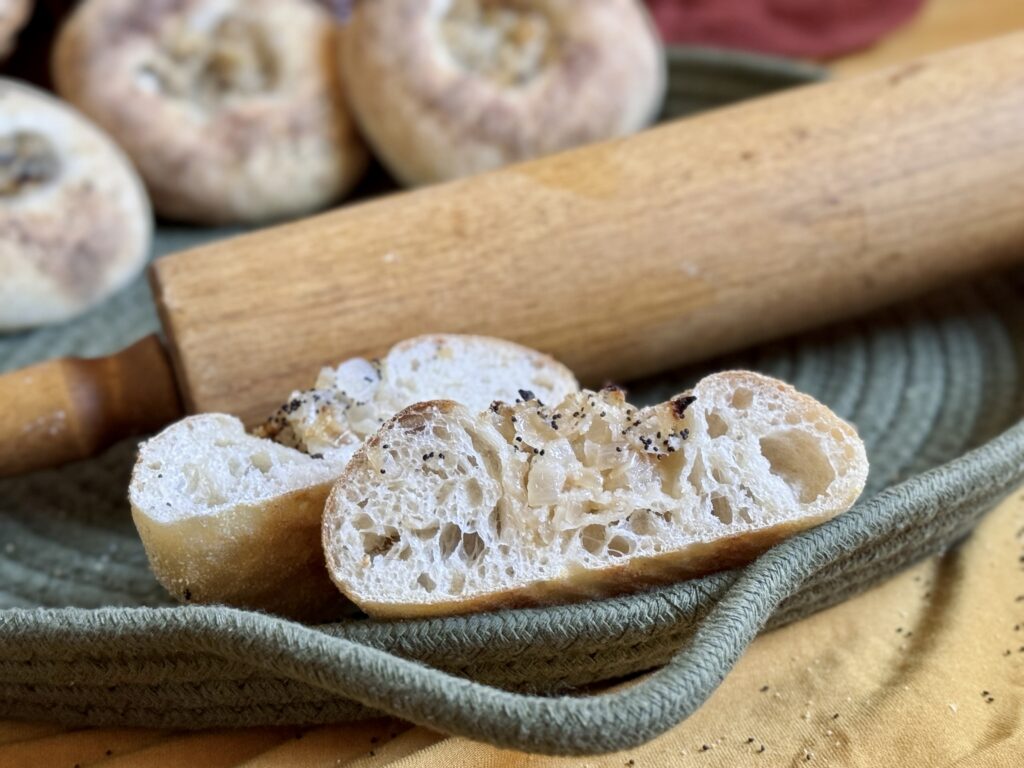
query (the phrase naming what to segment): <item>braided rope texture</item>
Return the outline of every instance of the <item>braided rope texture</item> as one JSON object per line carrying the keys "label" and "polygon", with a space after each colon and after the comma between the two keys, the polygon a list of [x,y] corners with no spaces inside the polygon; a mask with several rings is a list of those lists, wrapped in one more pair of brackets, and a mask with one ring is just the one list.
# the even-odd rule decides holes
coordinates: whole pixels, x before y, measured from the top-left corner
{"label": "braided rope texture", "polygon": [[[226,607],[172,606],[152,577],[130,520],[125,493],[136,444],[126,441],[93,460],[0,482],[0,717],[43,719],[74,725],[136,725],[171,728],[327,723],[390,714],[436,729],[523,750],[559,754],[600,753],[633,747],[673,727],[703,703],[757,633],[801,618],[865,590],[910,564],[956,544],[996,502],[1024,480],[1024,386],[1024,271],[983,280],[847,324],[690,369],[635,383],[632,398],[640,403],[662,401],[712,369],[746,366],[791,381],[858,426],[873,466],[863,499],[851,512],[774,547],[747,568],[615,599],[446,619],[380,622],[360,618],[315,628]],[[102,354],[157,328],[148,292],[141,281],[103,308],[71,326],[0,339],[0,370],[57,354]],[[656,669],[634,684],[593,696],[593,687]]]}

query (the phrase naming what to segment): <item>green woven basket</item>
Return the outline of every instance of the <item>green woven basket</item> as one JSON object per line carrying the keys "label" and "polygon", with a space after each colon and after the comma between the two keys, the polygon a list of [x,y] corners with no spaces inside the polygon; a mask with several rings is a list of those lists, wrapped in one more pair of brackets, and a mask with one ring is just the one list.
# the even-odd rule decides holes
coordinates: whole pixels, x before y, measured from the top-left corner
{"label": "green woven basket", "polygon": [[[135,444],[121,444],[95,460],[0,482],[0,716],[53,720],[72,725],[139,725],[180,728],[267,724],[315,724],[390,713],[437,729],[524,750],[569,754],[618,750],[636,745],[668,729],[701,705],[758,632],[802,617],[860,592],[913,562],[957,543],[993,504],[1024,479],[1021,367],[1024,356],[1024,274],[1011,274],[961,287],[878,315],[715,362],[710,368],[743,365],[783,378],[827,403],[859,427],[873,466],[864,498],[849,514],[778,545],[747,568],[616,599],[447,619],[389,622],[358,620],[311,628],[266,615],[219,607],[172,606],[153,579],[130,521],[125,495]],[[756,57],[680,49],[672,53],[669,116],[814,79],[819,71]],[[47,355],[106,353],[158,327],[147,290],[141,281],[99,310],[71,325],[0,339],[0,369],[17,368]],[[635,383],[631,393],[640,403],[661,400],[692,382],[702,371],[686,370]],[[655,668],[656,672],[615,693],[581,697],[571,692]],[[163,230],[160,249],[172,250],[211,233]]]}

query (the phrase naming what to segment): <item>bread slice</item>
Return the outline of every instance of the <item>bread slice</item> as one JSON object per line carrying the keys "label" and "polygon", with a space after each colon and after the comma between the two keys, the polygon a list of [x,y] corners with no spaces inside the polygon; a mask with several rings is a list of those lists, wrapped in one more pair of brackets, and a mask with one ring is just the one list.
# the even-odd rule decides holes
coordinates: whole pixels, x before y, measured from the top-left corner
{"label": "bread slice", "polygon": [[507,341],[476,336],[436,335],[415,338],[396,345],[382,361],[354,359],[320,373],[314,389],[294,393],[270,420],[249,435],[238,418],[222,414],[198,414],[172,425],[142,445],[128,491],[134,520],[157,578],[178,600],[201,603],[220,602],[312,621],[335,617],[346,602],[327,576],[320,540],[323,506],[331,487],[363,440],[403,407],[427,399],[449,396],[479,411],[496,398],[512,400],[523,387],[558,401],[579,387],[570,371],[552,358]]}
{"label": "bread slice", "polygon": [[331,494],[325,509],[323,539],[330,575],[341,590],[367,613],[379,616],[405,617],[459,613],[619,593],[744,564],[781,539],[825,521],[849,508],[864,489],[868,467],[864,446],[853,428],[813,399],[776,380],[750,372],[727,372],[706,377],[692,390],[662,404],[640,410],[627,404],[620,389],[573,393],[551,408],[542,397],[524,397],[511,405],[495,403],[483,414],[451,401],[422,402],[399,413],[357,452]]}

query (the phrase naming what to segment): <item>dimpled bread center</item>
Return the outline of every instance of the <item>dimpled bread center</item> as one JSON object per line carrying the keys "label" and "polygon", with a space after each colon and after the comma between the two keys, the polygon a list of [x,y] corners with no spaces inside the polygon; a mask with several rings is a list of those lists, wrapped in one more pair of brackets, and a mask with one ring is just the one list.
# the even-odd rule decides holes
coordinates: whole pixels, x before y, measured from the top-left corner
{"label": "dimpled bread center", "polygon": [[30,188],[41,186],[50,182],[59,174],[60,166],[55,149],[48,139],[36,133],[20,131],[7,134],[0,134],[0,197],[12,197]]}
{"label": "dimpled bread center", "polygon": [[273,48],[264,30],[255,22],[227,15],[206,33],[190,27],[183,20],[170,27],[161,38],[157,55],[141,69],[140,78],[150,87],[173,97],[189,100],[207,108],[212,108],[229,97],[257,95],[272,90],[277,78],[277,63]]}
{"label": "dimpled bread center", "polygon": [[549,18],[539,9],[530,7],[530,3],[505,0],[453,0],[441,23],[442,38],[449,51],[460,66],[503,85],[522,85],[536,77],[554,56],[554,37]]}

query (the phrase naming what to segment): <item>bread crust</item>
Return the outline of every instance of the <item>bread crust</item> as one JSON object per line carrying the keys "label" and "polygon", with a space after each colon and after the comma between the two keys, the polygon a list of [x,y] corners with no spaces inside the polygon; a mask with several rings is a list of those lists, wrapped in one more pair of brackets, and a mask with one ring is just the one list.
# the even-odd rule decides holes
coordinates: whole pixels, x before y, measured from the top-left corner
{"label": "bread crust", "polygon": [[559,578],[461,600],[445,600],[428,603],[393,603],[361,599],[335,581],[336,585],[367,614],[379,619],[424,618],[559,604],[620,596],[745,565],[776,544],[830,518],[824,516],[807,524],[783,524],[741,535],[728,536],[713,543],[696,543],[688,547],[656,557],[634,559],[624,564],[609,566],[598,571],[568,571]]}
{"label": "bread crust", "polygon": [[[156,578],[174,598],[183,603],[219,603],[282,615],[301,621],[318,623],[333,620],[353,610],[350,603],[336,590],[327,574],[319,545],[323,505],[332,485],[330,481],[278,495],[257,505],[237,504],[215,515],[165,522],[156,521],[133,503],[131,512]],[[240,538],[236,531],[241,520],[246,524],[246,535]]]}
{"label": "bread crust", "polygon": [[[456,419],[468,418],[460,406],[449,401],[422,402],[399,413],[357,452],[327,499],[322,540],[333,582],[366,612],[380,618],[426,617],[539,605],[630,593],[644,588],[741,566],[783,539],[824,522],[852,506],[864,486],[868,467],[863,445],[854,428],[834,415],[828,408],[782,382],[750,372],[736,370],[705,379],[695,389],[645,412],[659,414],[667,423],[682,418],[692,398],[683,397],[694,392],[698,401],[718,393],[733,395],[747,390],[758,393],[776,392],[785,399],[787,413],[801,423],[824,424],[837,444],[848,449],[843,476],[830,486],[827,500],[795,519],[785,519],[738,533],[725,533],[710,540],[700,540],[651,556],[634,556],[593,569],[567,563],[556,576],[466,596],[419,595],[417,600],[404,593],[384,600],[360,589],[359,578],[346,568],[350,562],[341,554],[336,531],[340,519],[349,514],[347,490],[367,485],[375,470],[369,456],[384,444],[395,444],[410,425],[440,425],[439,416],[455,414]],[[417,516],[430,518],[430,510],[416,511]],[[621,393],[607,402],[621,402]],[[447,450],[447,446],[438,443],[437,450]],[[522,415],[523,407],[510,411]]]}

